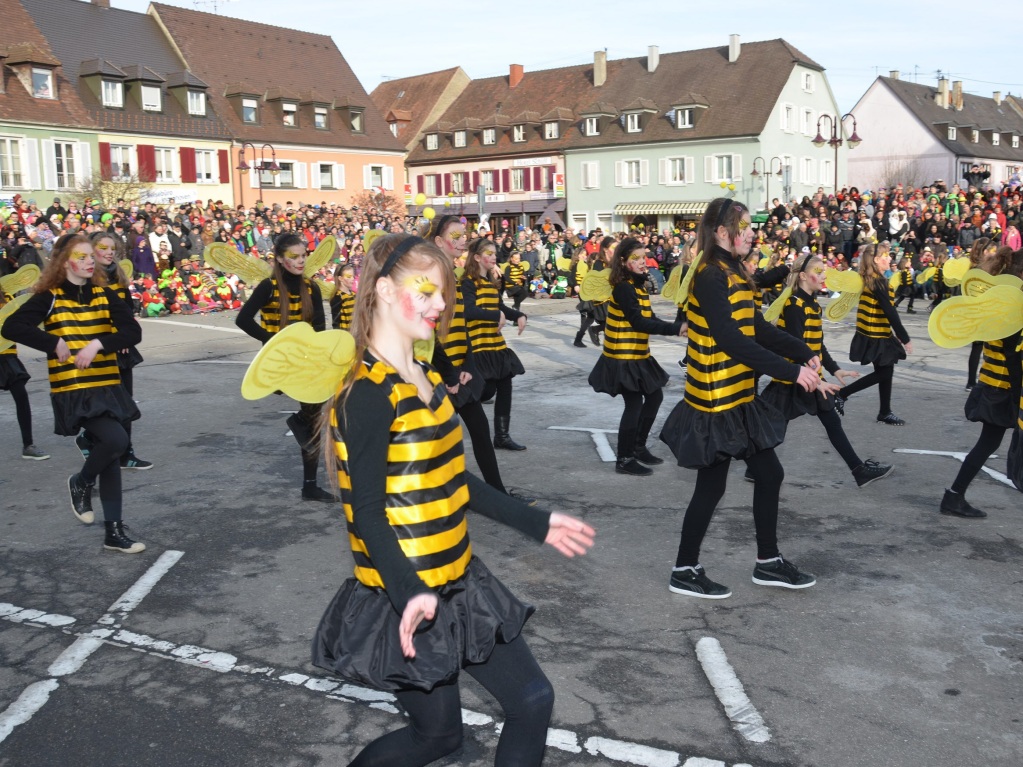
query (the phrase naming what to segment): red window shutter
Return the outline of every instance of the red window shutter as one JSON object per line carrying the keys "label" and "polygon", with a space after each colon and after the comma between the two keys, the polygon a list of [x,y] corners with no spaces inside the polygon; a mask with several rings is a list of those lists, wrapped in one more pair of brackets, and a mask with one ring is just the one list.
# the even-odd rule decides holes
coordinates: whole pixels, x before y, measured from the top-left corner
{"label": "red window shutter", "polygon": [[101,142],[99,144],[100,171],[102,180],[111,180],[113,177],[113,171],[111,161],[111,147],[109,143]]}
{"label": "red window shutter", "polygon": [[480,182],[480,173],[477,171],[472,171],[472,188],[471,192],[475,193],[479,186]]}
{"label": "red window shutter", "polygon": [[139,180],[145,182],[155,182],[156,178],[155,155],[155,147],[152,145],[145,145],[137,144],[138,172]]}
{"label": "red window shutter", "polygon": [[496,194],[502,192],[502,171],[498,170],[492,171],[493,185],[494,186],[493,190]]}
{"label": "red window shutter", "polygon": [[500,171],[501,187],[500,191],[508,192],[511,188],[510,177],[510,169],[505,169]]}
{"label": "red window shutter", "polygon": [[532,169],[533,175],[533,188],[538,191],[544,188],[543,184],[544,168],[537,166]]}
{"label": "red window shutter", "polygon": [[231,172],[229,162],[229,152],[225,149],[218,149],[219,173],[219,179],[221,184],[225,184],[230,183],[231,177]]}
{"label": "red window shutter", "polygon": [[417,193],[425,193],[425,176],[419,175],[417,178]]}
{"label": "red window shutter", "polygon": [[445,173],[443,176],[443,194],[448,195],[452,190],[452,175],[449,173]]}
{"label": "red window shutter", "polygon": [[528,192],[532,190],[532,186],[531,182],[532,178],[532,173],[531,175],[530,170],[528,167],[523,169],[523,190]]}
{"label": "red window shutter", "polygon": [[551,165],[545,167],[547,174],[547,183],[546,188],[553,192],[554,188],[554,177],[556,169],[556,165]]}
{"label": "red window shutter", "polygon": [[195,149],[190,147],[180,147],[179,150],[181,179],[182,183],[195,183],[197,179]]}

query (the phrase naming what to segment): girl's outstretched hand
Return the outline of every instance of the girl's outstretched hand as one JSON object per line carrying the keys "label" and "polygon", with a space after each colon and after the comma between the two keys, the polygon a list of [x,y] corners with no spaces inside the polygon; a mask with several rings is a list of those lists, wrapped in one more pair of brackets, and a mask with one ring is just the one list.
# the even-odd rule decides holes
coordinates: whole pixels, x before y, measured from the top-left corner
{"label": "girl's outstretched hand", "polygon": [[399,627],[399,636],[403,654],[407,658],[414,658],[416,653],[413,643],[413,637],[417,628],[422,621],[431,620],[435,617],[438,601],[437,595],[429,592],[417,595],[408,601],[402,615]]}
{"label": "girl's outstretched hand", "polygon": [[593,546],[595,534],[594,529],[577,518],[555,512],[550,515],[549,522],[549,530],[544,542],[550,544],[566,557],[573,557],[577,555],[583,555]]}
{"label": "girl's outstretched hand", "polygon": [[802,387],[806,392],[812,392],[816,390],[821,380],[817,372],[806,366],[801,366],[795,383]]}

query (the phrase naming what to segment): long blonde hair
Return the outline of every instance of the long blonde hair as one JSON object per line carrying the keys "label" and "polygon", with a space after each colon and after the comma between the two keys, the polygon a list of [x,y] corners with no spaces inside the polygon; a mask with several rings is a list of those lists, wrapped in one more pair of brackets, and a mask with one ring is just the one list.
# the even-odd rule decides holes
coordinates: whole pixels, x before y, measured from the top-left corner
{"label": "long blonde hair", "polygon": [[[115,286],[128,288],[130,281],[122,269],[119,262],[123,258],[124,250],[124,243],[120,238],[109,232],[94,232],[89,238],[94,250],[98,242],[104,239],[110,239],[113,243],[115,256],[112,263],[114,267]],[[94,285],[101,286],[111,285],[106,269],[97,262],[91,280]]]}
{"label": "long blonde hair", "polygon": [[883,280],[884,276],[877,268],[875,262],[875,258],[883,255],[890,250],[890,244],[886,241],[875,243],[871,243],[864,246],[860,251],[858,269],[860,275],[866,286],[879,280]]}

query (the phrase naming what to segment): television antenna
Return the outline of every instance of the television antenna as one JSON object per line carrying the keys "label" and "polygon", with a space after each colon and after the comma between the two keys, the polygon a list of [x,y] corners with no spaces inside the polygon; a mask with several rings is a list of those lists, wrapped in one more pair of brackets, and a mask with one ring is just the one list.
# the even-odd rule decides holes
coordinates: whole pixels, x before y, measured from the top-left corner
{"label": "television antenna", "polygon": [[203,10],[203,7],[212,8],[212,13],[218,14],[220,4],[226,4],[224,3],[236,2],[236,0],[192,0],[193,5],[196,9]]}

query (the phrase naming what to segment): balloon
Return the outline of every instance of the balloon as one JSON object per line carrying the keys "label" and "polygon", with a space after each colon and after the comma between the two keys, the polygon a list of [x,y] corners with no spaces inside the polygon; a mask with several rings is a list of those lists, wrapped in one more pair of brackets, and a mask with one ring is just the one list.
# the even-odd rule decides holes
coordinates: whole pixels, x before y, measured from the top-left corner
{"label": "balloon", "polygon": [[727,188],[731,191],[735,191],[736,187],[734,183],[728,183]]}
{"label": "balloon", "polygon": [[414,199],[415,205],[420,206],[424,205],[426,201],[426,195],[423,193],[418,193]]}
{"label": "balloon", "polygon": [[720,187],[723,189],[727,187],[727,182],[723,181],[720,182]]}
{"label": "balloon", "polygon": [[453,197],[454,195],[454,193],[452,192],[450,192],[446,195],[449,197]]}
{"label": "balloon", "polygon": [[461,216],[459,220],[464,226],[467,222],[467,220],[465,216]]}
{"label": "balloon", "polygon": [[640,229],[644,229],[645,228],[645,224],[641,222],[637,225]]}
{"label": "balloon", "polygon": [[446,207],[450,207],[451,205],[451,201],[449,200],[445,200],[444,202],[444,206]]}
{"label": "balloon", "polygon": [[431,207],[426,207],[422,212],[423,217],[428,220],[432,220],[436,215],[436,211]]}

